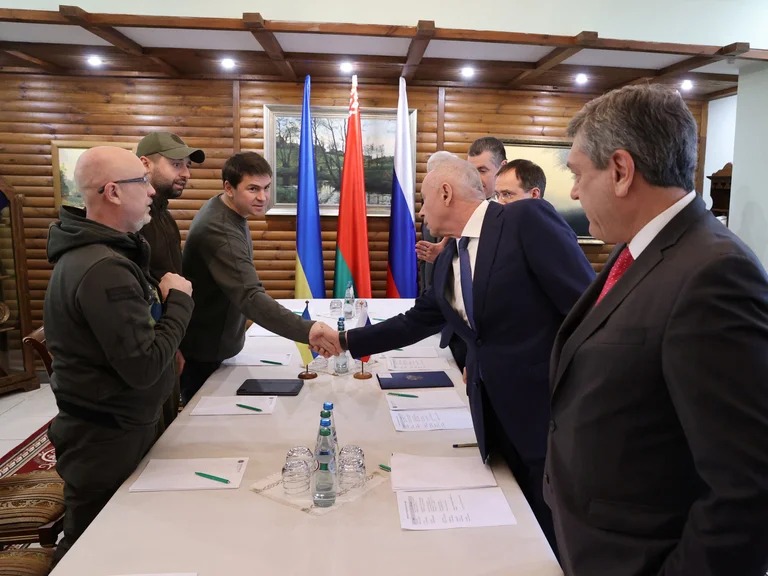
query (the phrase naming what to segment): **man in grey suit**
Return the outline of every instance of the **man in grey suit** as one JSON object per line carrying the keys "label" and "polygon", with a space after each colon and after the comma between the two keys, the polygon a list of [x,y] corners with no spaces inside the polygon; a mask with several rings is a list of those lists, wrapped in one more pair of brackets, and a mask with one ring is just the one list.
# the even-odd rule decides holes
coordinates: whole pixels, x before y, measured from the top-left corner
{"label": "man in grey suit", "polygon": [[571,121],[568,133],[575,138],[567,161],[575,179],[571,196],[582,201],[594,237],[617,245],[605,268],[566,317],[554,344],[551,368],[551,418],[543,494],[551,507],[564,571],[575,576],[763,576],[768,566],[768,280],[764,269],[751,250],[710,214],[693,190],[697,151],[697,124],[677,91],[661,86],[632,86],[613,91],[587,104]]}

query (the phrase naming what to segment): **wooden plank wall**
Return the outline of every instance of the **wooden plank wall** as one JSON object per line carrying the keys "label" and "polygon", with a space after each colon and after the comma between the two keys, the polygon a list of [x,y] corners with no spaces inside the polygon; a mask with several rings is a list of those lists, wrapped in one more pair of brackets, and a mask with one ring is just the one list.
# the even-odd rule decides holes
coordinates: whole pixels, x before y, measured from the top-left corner
{"label": "wooden plank wall", "polygon": [[[206,163],[192,169],[192,178],[182,199],[172,201],[171,207],[184,239],[192,218],[203,202],[221,190],[220,169],[234,150],[264,151],[263,110],[264,103],[301,104],[302,84],[253,82],[65,77],[34,75],[4,75],[0,88],[0,173],[25,197],[24,212],[33,324],[42,323],[42,304],[51,269],[44,255],[48,225],[56,219],[52,182],[51,140],[64,140],[135,143],[152,129],[178,132],[188,144],[206,150]],[[417,108],[417,210],[420,205],[419,189],[430,153],[442,148],[463,156],[474,138],[490,134],[506,140],[563,141],[568,120],[589,98],[583,95],[426,87],[411,87],[408,91],[410,108]],[[277,298],[293,296],[295,249],[295,216],[271,216],[251,222],[256,266],[270,294]],[[388,218],[368,218],[374,297],[384,297],[388,235]],[[371,107],[396,108],[397,85],[363,85],[359,86],[361,111]],[[314,84],[312,92],[312,105],[348,106],[348,86]],[[322,217],[322,236],[327,289],[331,290],[336,233],[334,217]],[[602,265],[608,247],[585,249],[597,270]],[[691,108],[700,123],[707,107],[705,103],[691,102]]]}

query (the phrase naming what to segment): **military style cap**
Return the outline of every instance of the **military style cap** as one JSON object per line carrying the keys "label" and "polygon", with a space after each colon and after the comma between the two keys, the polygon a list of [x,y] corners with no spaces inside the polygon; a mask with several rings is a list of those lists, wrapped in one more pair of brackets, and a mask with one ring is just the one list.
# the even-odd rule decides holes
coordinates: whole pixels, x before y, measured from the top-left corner
{"label": "military style cap", "polygon": [[203,150],[195,148],[188,147],[178,135],[168,132],[152,132],[143,138],[138,144],[136,152],[137,156],[147,156],[158,153],[170,159],[179,160],[189,156],[192,161],[196,163],[202,163],[205,159],[205,154]]}

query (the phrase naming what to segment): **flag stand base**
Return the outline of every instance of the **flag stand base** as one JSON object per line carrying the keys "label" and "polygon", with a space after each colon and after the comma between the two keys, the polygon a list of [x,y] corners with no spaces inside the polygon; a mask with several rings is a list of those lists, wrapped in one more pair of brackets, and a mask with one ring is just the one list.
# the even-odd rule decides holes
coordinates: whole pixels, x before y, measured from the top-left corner
{"label": "flag stand base", "polygon": [[360,380],[369,379],[373,376],[370,372],[365,372],[365,362],[362,362],[360,372],[354,373],[353,377],[356,379],[362,379]]}
{"label": "flag stand base", "polygon": [[313,379],[317,377],[318,375],[316,372],[307,370],[301,372],[296,376],[300,379],[304,380]]}

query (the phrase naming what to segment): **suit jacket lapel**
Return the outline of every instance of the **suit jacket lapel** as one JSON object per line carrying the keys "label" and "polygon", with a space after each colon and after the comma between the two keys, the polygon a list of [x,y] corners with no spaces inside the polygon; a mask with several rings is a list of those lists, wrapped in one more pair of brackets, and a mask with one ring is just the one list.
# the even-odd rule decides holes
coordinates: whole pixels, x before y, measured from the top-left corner
{"label": "suit jacket lapel", "polygon": [[500,238],[503,225],[502,212],[503,207],[498,203],[490,202],[483,220],[473,275],[473,289],[474,319],[477,332],[480,332],[486,300],[485,296],[489,286],[491,271]]}
{"label": "suit jacket lapel", "polygon": [[664,251],[671,246],[675,245],[690,225],[707,212],[701,199],[697,197],[660,232],[608,293],[604,297],[598,306],[594,304],[606,280],[611,267],[626,244],[617,245],[605,267],[598,277],[585,292],[566,318],[556,340],[552,366],[553,378],[551,389],[553,395],[575,353],[584,341],[593,334],[636,287],[664,258]]}

